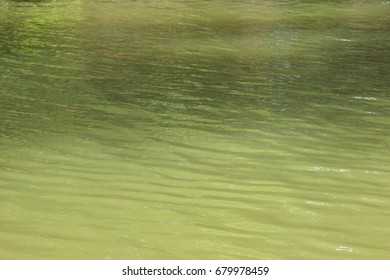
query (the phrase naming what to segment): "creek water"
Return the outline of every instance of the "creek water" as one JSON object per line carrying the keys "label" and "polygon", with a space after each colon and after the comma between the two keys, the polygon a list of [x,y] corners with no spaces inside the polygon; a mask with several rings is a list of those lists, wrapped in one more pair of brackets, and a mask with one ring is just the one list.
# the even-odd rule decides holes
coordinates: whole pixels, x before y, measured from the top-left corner
{"label": "creek water", "polygon": [[7,2],[1,1],[0,12],[0,259],[388,259],[390,255],[390,126],[390,5],[388,1],[236,1],[230,0],[194,1],[124,1]]}

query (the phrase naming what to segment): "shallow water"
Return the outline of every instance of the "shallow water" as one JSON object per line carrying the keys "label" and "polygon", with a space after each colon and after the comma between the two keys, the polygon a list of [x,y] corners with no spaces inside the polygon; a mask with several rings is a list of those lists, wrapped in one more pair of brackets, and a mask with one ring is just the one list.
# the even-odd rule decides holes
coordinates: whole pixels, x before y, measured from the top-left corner
{"label": "shallow water", "polygon": [[388,259],[390,250],[390,139],[389,135],[390,43],[390,4],[384,1],[134,1],[118,0],[114,2],[95,1],[43,2],[0,2],[0,259]]}

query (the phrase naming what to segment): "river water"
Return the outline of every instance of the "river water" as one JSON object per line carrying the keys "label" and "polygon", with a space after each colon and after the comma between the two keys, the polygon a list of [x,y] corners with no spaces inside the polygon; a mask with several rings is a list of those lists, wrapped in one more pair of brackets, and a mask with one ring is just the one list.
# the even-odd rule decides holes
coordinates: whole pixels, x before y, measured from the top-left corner
{"label": "river water", "polygon": [[390,98],[390,3],[386,1],[254,1],[146,0],[31,2],[1,2],[0,15],[0,259],[388,259],[390,255]]}

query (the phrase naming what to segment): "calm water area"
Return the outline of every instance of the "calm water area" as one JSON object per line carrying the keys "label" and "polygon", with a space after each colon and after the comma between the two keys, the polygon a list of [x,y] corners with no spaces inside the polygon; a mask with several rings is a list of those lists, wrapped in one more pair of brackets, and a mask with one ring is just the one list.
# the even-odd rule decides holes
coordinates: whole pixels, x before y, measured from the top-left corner
{"label": "calm water area", "polygon": [[324,1],[146,0],[27,2],[0,0],[0,259],[390,259],[390,1]]}

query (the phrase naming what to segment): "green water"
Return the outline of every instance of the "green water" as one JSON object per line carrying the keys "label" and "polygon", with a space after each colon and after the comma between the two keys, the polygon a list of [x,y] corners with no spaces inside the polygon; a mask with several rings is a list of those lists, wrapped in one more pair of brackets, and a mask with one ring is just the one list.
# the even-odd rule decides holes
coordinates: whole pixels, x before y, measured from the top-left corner
{"label": "green water", "polygon": [[198,0],[180,1],[129,1],[2,2],[0,9],[0,259],[389,259],[390,252],[390,3],[386,1],[202,1]]}

